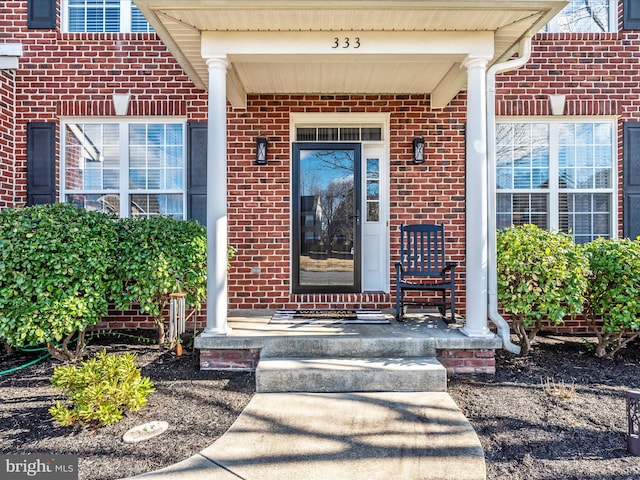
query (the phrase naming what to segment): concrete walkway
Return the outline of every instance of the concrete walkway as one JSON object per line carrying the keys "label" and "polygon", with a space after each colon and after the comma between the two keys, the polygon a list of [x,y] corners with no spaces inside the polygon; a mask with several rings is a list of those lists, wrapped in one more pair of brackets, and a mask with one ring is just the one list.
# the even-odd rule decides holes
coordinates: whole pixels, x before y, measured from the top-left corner
{"label": "concrete walkway", "polygon": [[439,392],[370,392],[362,393],[257,393],[230,429],[209,447],[189,459],[161,470],[134,477],[143,480],[239,480],[284,480],[293,479],[316,480],[465,480],[486,479],[483,451],[474,430],[447,393]]}

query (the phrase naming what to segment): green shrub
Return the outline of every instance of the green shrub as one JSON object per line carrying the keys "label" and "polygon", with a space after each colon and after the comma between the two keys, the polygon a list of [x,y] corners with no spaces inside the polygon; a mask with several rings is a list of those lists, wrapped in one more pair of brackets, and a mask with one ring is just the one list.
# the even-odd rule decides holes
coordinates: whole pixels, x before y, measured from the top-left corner
{"label": "green shrub", "polygon": [[131,304],[138,304],[142,313],[152,315],[158,331],[158,340],[160,344],[165,343],[165,320],[162,315],[169,303],[169,294],[179,290],[186,293],[187,308],[199,308],[206,295],[206,229],[196,222],[176,220],[168,217],[154,217],[121,220],[117,255],[118,260],[115,270],[115,275],[121,285],[114,290],[114,302],[118,308],[125,309],[130,308]]}
{"label": "green shrub", "polygon": [[[53,205],[41,205],[17,209],[6,209],[0,212],[0,337],[13,346],[46,343],[52,355],[61,360],[75,360],[82,354],[84,330],[99,321],[108,311],[107,293],[112,286],[113,249],[116,243],[115,226],[113,218],[101,213],[82,210],[67,204],[60,203]],[[75,334],[79,336],[74,352],[69,349],[69,344]]]}
{"label": "green shrub", "polygon": [[562,323],[565,317],[581,313],[584,300],[584,294],[587,284],[588,262],[581,250],[568,235],[543,230],[533,225],[523,225],[498,232],[497,241],[498,300],[503,308],[510,313],[514,330],[519,339],[523,354],[526,354],[545,320],[556,325]]}
{"label": "green shrub", "polygon": [[601,357],[611,357],[628,343],[640,334],[640,241],[625,239],[598,239],[584,246],[585,253],[590,263],[589,285],[586,294],[585,315],[590,328],[596,334],[598,341],[594,355]]}
{"label": "green shrub", "polygon": [[126,411],[137,411],[147,403],[148,395],[155,390],[149,377],[142,377],[140,370],[135,364],[136,355],[129,353],[118,355],[109,354],[104,350],[93,358],[83,362],[78,366],[64,366],[56,367],[51,381],[54,389],[64,391],[72,405],[66,406],[58,402],[48,410],[53,420],[68,427],[74,423],[102,426],[120,421]]}

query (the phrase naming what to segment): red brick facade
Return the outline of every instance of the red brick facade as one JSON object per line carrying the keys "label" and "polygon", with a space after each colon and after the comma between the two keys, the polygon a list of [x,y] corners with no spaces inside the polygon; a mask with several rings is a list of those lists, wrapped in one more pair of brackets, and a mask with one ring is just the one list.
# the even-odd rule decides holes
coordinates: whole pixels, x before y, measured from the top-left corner
{"label": "red brick facade", "polygon": [[623,30],[622,19],[623,13],[622,2],[619,2],[618,23],[618,32],[605,34],[540,34],[534,38],[531,61],[517,72],[498,76],[496,116],[538,116],[551,115],[548,94],[566,94],[565,116],[570,117],[575,116],[618,116],[618,235],[623,235],[622,146],[623,122],[640,121],[640,32],[636,30]]}
{"label": "red brick facade", "polygon": [[[391,296],[383,294],[296,295],[290,293],[290,224],[291,220],[290,191],[290,114],[304,112],[341,113],[389,113],[391,118],[390,159],[390,209],[391,231],[397,231],[401,223],[420,221],[445,223],[451,245],[448,251],[452,260],[464,264],[464,100],[457,101],[442,111],[430,111],[428,96],[337,96],[264,96],[250,97],[246,111],[229,113],[229,242],[238,249],[229,275],[230,293],[229,307],[233,309],[323,308],[391,307]],[[417,135],[424,135],[429,148],[425,165],[411,164],[411,141]],[[253,165],[255,153],[255,138],[259,135],[266,136],[270,143],[269,164],[258,168]],[[391,246],[392,252],[398,250],[398,238]],[[252,274],[252,267],[260,267],[261,274]]]}
{"label": "red brick facade", "polygon": [[[249,96],[246,110],[228,110],[228,186],[229,242],[238,249],[229,274],[229,309],[392,307],[394,293],[315,295],[290,293],[291,212],[290,115],[296,113],[387,113],[390,117],[390,231],[395,233],[403,222],[444,222],[448,237],[450,260],[459,262],[458,295],[459,312],[464,315],[465,273],[465,94],[458,95],[445,109],[431,109],[428,95],[330,95],[324,96],[280,95]],[[18,71],[0,70],[0,207],[23,205],[26,201],[26,123],[32,121],[60,122],[61,117],[114,115],[111,94],[131,91],[130,116],[178,116],[189,121],[207,120],[207,93],[197,89],[155,34],[84,34],[26,29],[26,1],[8,1],[0,5],[0,31],[5,42],[21,43],[24,50]],[[532,62],[516,72],[498,76],[497,114],[507,116],[549,115],[547,94],[567,94],[566,115],[618,115],[619,152],[622,156],[622,122],[640,119],[640,32],[623,30],[621,24],[618,33],[599,35],[540,34],[534,39]],[[113,312],[110,326],[130,328],[153,325],[135,312]],[[266,136],[269,141],[269,164],[258,168],[254,164],[256,136]],[[411,163],[411,140],[418,135],[425,137],[427,161],[421,165]],[[398,237],[392,234],[389,273],[393,289],[393,263],[398,256]],[[619,231],[622,235],[622,168],[619,160],[618,201]]]}
{"label": "red brick facade", "polygon": [[446,368],[448,375],[490,374],[491,375],[495,374],[495,350],[480,349],[478,350],[437,350],[436,357],[441,364]]}
{"label": "red brick facade", "polygon": [[[495,374],[495,350],[479,349],[481,350],[438,350],[435,357],[446,368],[448,376],[455,375]],[[260,353],[258,349],[216,349],[212,350],[205,350],[200,353],[200,364],[202,369],[245,371],[254,371],[259,361]]]}

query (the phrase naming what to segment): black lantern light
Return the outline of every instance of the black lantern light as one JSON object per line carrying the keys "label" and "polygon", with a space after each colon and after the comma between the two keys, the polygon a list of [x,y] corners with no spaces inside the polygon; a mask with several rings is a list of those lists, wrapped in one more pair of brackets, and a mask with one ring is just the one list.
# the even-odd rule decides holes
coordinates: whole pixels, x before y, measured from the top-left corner
{"label": "black lantern light", "polygon": [[256,141],[256,158],[255,163],[258,165],[267,165],[267,155],[268,143],[266,138],[262,137],[258,137]]}
{"label": "black lantern light", "polygon": [[424,138],[420,137],[415,137],[413,140],[413,164],[419,164],[424,163]]}

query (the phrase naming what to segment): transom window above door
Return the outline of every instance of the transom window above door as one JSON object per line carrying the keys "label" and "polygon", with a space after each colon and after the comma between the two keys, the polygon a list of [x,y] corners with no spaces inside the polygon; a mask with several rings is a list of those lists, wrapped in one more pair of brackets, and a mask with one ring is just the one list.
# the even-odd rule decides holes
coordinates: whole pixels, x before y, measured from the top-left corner
{"label": "transom window above door", "polygon": [[295,113],[291,115],[292,157],[291,225],[292,239],[292,291],[296,293],[321,293],[390,292],[390,279],[388,269],[390,260],[389,237],[389,155],[390,115],[385,113]]}
{"label": "transom window above door", "polygon": [[374,126],[342,125],[338,126],[324,125],[297,126],[295,131],[296,135],[296,141],[301,142],[327,142],[346,141],[350,142],[367,141],[383,141],[383,128],[380,126]]}

